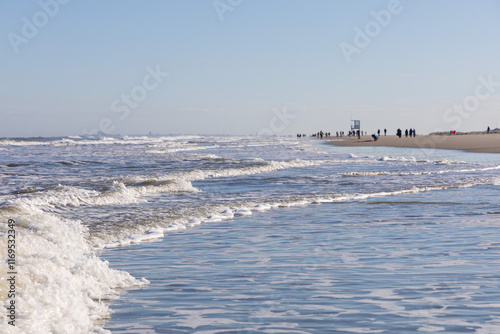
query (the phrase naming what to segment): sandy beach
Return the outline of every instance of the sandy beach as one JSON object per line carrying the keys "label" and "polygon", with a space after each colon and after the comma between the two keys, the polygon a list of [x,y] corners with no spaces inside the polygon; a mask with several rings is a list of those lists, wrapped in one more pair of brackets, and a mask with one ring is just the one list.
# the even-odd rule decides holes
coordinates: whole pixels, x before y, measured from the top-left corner
{"label": "sandy beach", "polygon": [[500,134],[497,133],[493,134],[477,134],[455,135],[426,135],[414,137],[405,137],[399,138],[396,136],[381,136],[378,141],[374,141],[371,136],[362,136],[361,139],[345,137],[341,138],[336,138],[328,142],[328,144],[339,146],[383,146],[398,147],[421,148],[428,148],[462,150],[470,152],[493,153],[500,153]]}

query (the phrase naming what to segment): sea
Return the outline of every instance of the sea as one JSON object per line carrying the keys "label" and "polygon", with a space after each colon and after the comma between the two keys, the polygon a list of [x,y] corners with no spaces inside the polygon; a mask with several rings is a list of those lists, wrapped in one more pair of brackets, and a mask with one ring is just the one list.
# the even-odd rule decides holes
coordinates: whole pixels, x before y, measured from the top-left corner
{"label": "sea", "polygon": [[288,137],[172,135],[168,136],[145,136],[26,138],[0,139],[0,305],[0,333],[211,333],[459,333],[500,334],[500,155],[446,150],[379,147],[339,147],[326,144],[327,140]]}

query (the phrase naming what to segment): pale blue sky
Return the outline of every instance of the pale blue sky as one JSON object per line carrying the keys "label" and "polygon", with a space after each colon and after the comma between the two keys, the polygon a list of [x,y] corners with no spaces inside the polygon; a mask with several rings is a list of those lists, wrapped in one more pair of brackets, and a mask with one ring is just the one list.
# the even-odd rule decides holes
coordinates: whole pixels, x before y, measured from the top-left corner
{"label": "pale blue sky", "polygon": [[[289,134],[349,130],[350,118],[361,120],[362,128],[370,132],[386,127],[391,135],[398,128],[416,128],[418,133],[455,129],[461,131],[500,127],[500,1],[428,0],[353,1],[313,0],[184,0],[116,1],[78,0],[1,0],[0,5],[0,117],[0,137],[79,135],[101,129],[107,132],[125,134],[153,133],[228,134]],[[342,45],[357,47],[357,51],[346,58]],[[360,29],[370,40],[368,45],[361,44]],[[379,13],[382,24],[377,21],[372,12]]]}

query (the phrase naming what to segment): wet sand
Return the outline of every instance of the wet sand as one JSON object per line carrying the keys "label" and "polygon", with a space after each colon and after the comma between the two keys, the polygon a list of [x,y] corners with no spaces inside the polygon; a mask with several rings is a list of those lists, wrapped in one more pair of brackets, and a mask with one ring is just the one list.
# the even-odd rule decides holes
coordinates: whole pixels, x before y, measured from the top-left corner
{"label": "wet sand", "polygon": [[470,152],[493,153],[500,153],[500,134],[497,133],[493,134],[477,134],[455,135],[426,135],[414,137],[405,137],[399,138],[396,136],[381,136],[378,141],[374,141],[371,136],[362,136],[361,139],[345,137],[332,139],[328,144],[339,146],[384,146],[397,147],[420,148],[432,148],[441,149],[462,150]]}

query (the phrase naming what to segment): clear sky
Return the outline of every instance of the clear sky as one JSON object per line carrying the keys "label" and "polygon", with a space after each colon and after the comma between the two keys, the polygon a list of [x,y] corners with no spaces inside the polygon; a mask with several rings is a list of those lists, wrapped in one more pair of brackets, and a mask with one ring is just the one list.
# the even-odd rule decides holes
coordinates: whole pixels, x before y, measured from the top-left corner
{"label": "clear sky", "polygon": [[1,0],[0,5],[0,137],[80,135],[100,131],[116,134],[158,133],[163,134],[284,134],[348,131],[351,119],[359,119],[363,129],[371,133],[385,127],[391,135],[398,128],[416,128],[418,134],[441,130],[469,131],[500,127],[500,0],[391,0],[387,1],[321,0],[105,0]]}

